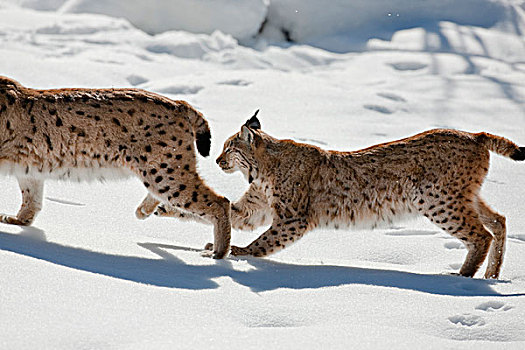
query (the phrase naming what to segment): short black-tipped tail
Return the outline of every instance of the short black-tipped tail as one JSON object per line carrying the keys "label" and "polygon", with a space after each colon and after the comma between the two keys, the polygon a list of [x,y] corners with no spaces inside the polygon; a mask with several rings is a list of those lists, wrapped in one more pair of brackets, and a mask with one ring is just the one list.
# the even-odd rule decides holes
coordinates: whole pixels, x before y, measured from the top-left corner
{"label": "short black-tipped tail", "polygon": [[207,121],[201,113],[194,109],[191,105],[186,102],[182,101],[176,101],[182,106],[186,106],[187,117],[189,121],[192,126],[195,137],[195,141],[197,150],[201,155],[205,157],[209,156],[211,147],[211,134],[209,126]]}
{"label": "short black-tipped tail", "polygon": [[196,138],[196,144],[198,152],[204,157],[205,157],[209,156],[210,152],[211,144],[211,134],[209,130],[207,130],[200,133],[197,133]]}
{"label": "short black-tipped tail", "polygon": [[519,147],[519,149],[515,150],[515,152],[509,157],[512,159],[518,161],[524,161],[525,159],[525,147]]}
{"label": "short black-tipped tail", "polygon": [[519,147],[513,142],[503,137],[498,136],[483,132],[474,135],[477,141],[488,149],[488,150],[509,158],[519,161],[525,160],[525,147]]}

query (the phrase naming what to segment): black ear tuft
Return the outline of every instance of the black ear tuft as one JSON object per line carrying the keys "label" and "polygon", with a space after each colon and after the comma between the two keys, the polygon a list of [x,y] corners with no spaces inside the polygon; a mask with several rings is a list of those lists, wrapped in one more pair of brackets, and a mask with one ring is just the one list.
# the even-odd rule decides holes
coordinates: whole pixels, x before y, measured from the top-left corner
{"label": "black ear tuft", "polygon": [[257,117],[259,110],[257,110],[254,114],[245,124],[248,128],[255,130],[257,130],[261,129],[261,125],[260,122]]}

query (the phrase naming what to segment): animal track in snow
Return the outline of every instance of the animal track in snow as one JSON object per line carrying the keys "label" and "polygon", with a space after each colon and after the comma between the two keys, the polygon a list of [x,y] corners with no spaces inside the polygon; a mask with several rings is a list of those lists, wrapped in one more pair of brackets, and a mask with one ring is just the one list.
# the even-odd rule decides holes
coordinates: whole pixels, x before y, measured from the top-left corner
{"label": "animal track in snow", "polygon": [[485,320],[481,317],[476,315],[468,314],[465,314],[461,315],[457,315],[449,317],[448,320],[452,323],[456,324],[460,326],[468,327],[481,326],[485,325]]}
{"label": "animal track in snow", "polygon": [[44,198],[49,201],[65,205],[76,206],[84,206],[87,204],[82,203],[74,202],[60,199],[48,197]]}
{"label": "animal track in snow", "polygon": [[460,263],[453,263],[449,264],[449,267],[454,270],[459,270],[461,268],[462,264]]}
{"label": "animal track in snow", "polygon": [[504,182],[492,179],[487,179],[487,182],[493,183],[499,185],[503,185],[506,183]]}
{"label": "animal track in snow", "polygon": [[169,86],[158,89],[157,90],[159,93],[163,93],[177,95],[187,95],[196,94],[204,88],[203,86],[199,86],[193,85],[195,86],[185,85],[172,85],[174,86]]}
{"label": "animal track in snow", "polygon": [[406,61],[404,62],[390,63],[389,65],[396,70],[401,71],[414,71],[423,69],[427,67],[428,65],[423,63],[412,61]]}
{"label": "animal track in snow", "polygon": [[145,78],[141,76],[132,74],[133,75],[130,75],[126,78],[131,85],[135,86],[148,82],[148,79]]}
{"label": "animal track in snow", "polygon": [[393,93],[385,92],[379,92],[381,93],[377,93],[377,96],[393,101],[398,102],[407,102],[405,101],[407,100],[402,97]]}
{"label": "animal track in snow", "polygon": [[510,239],[517,240],[523,242],[525,242],[525,234],[510,234],[512,235],[508,235],[509,240]]}
{"label": "animal track in snow", "polygon": [[435,235],[439,233],[438,231],[417,230],[400,230],[396,231],[390,231],[385,233],[385,235],[390,236],[424,236]]}
{"label": "animal track in snow", "polygon": [[231,80],[221,81],[216,84],[220,85],[224,85],[239,86],[247,86],[252,84],[251,82],[241,79],[235,79]]}
{"label": "animal track in snow", "polygon": [[366,109],[367,109],[381,113],[386,114],[391,114],[394,112],[388,108],[384,106],[378,105],[366,104],[362,106]]}
{"label": "animal track in snow", "polygon": [[507,305],[504,303],[500,301],[488,301],[476,306],[476,310],[480,310],[488,312],[501,311],[507,311],[513,308],[512,306]]}
{"label": "animal track in snow", "polygon": [[326,146],[327,145],[329,145],[326,142],[314,139],[308,138],[297,138],[297,140],[308,143],[315,143]]}
{"label": "animal track in snow", "polygon": [[301,321],[291,319],[286,315],[256,314],[249,314],[245,316],[243,321],[245,325],[251,328],[279,328],[296,327],[304,325]]}
{"label": "animal track in snow", "polygon": [[448,249],[465,249],[464,245],[460,242],[456,241],[449,241],[444,244],[444,247]]}

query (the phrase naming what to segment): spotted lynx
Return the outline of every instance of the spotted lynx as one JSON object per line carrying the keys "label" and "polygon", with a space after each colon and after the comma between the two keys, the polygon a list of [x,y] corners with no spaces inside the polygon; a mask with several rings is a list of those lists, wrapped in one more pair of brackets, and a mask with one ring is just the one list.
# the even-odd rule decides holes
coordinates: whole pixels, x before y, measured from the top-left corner
{"label": "spotted lynx", "polygon": [[[214,257],[221,258],[228,252],[230,240],[230,202],[207,187],[197,173],[195,145],[200,154],[208,156],[210,148],[210,133],[208,124],[201,114],[184,101],[174,101],[156,94],[137,89],[73,89],[37,90],[23,87],[18,83],[5,77],[0,77],[0,172],[17,177],[22,194],[22,204],[17,216],[0,215],[0,220],[5,223],[19,225],[30,225],[42,207],[43,183],[45,179],[88,180],[137,176],[149,191],[148,199],[168,204],[194,214],[214,225]],[[137,211],[137,216],[141,217],[141,211]]]}
{"label": "spotted lynx", "polygon": [[352,152],[325,151],[317,147],[288,140],[278,140],[263,132],[255,115],[234,135],[225,142],[224,149],[216,161],[225,172],[241,171],[250,183],[250,188],[238,202],[232,204],[232,222],[234,227],[252,229],[263,224],[271,224],[270,228],[245,248],[231,246],[232,255],[265,256],[285,248],[314,228],[326,226],[349,226],[365,223],[389,222],[407,214],[423,215],[439,227],[464,243],[468,251],[466,259],[459,272],[463,276],[473,276],[484,260],[490,248],[489,263],[485,274],[485,278],[497,278],[501,268],[506,236],[505,217],[492,210],[480,196],[480,188],[489,168],[489,150],[516,160],[525,160],[525,149],[504,138],[484,133],[475,134],[452,130],[432,130],[404,139]]}

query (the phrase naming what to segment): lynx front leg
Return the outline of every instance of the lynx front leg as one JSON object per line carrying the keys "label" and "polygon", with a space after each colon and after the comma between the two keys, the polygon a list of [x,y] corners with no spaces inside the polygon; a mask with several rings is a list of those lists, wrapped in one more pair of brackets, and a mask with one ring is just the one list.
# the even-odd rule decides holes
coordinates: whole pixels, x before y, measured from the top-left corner
{"label": "lynx front leg", "polygon": [[278,222],[274,222],[271,227],[255,240],[246,247],[243,248],[235,246],[231,246],[231,254],[235,256],[249,255],[259,257],[261,257],[275,253],[290,245],[302,237],[309,229],[307,223],[304,219],[293,218],[291,219],[279,220]]}
{"label": "lynx front leg", "polygon": [[233,228],[243,230],[253,230],[258,227],[271,224],[272,220],[272,211],[262,190],[257,185],[253,183],[241,199],[231,205],[231,219]]}
{"label": "lynx front leg", "polygon": [[22,193],[22,204],[20,209],[16,216],[0,215],[0,221],[4,223],[18,225],[27,226],[31,224],[36,216],[42,208],[43,188],[43,181],[34,179],[24,178],[18,178],[18,182]]}

